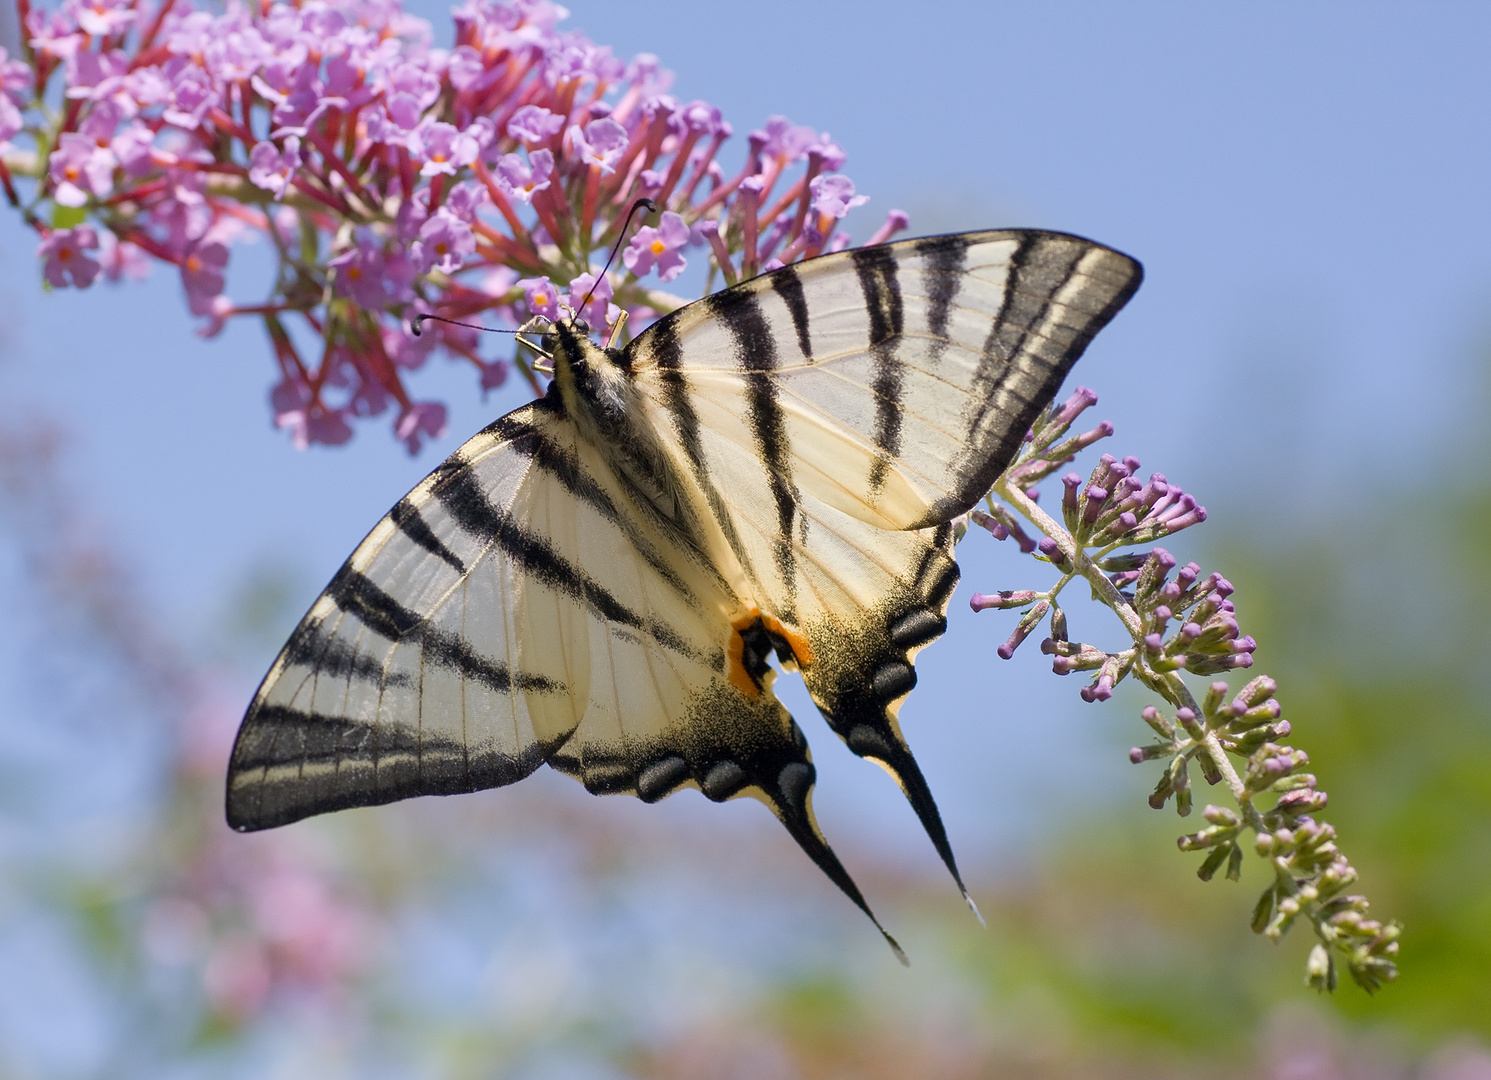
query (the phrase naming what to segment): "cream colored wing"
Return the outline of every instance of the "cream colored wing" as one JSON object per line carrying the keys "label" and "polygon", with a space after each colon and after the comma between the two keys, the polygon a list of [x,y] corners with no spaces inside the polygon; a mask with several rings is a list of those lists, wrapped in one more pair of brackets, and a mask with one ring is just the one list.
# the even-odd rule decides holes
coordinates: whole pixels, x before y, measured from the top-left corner
{"label": "cream colored wing", "polygon": [[898,726],[897,708],[915,683],[914,655],[944,631],[946,608],[957,579],[948,520],[972,507],[1010,463],[1038,411],[1049,403],[1083,348],[1138,287],[1142,271],[1133,259],[1086,240],[1048,232],[1010,231],[930,238],[843,253],[780,269],[692,304],[655,324],[630,346],[628,366],[652,426],[669,437],[677,460],[702,486],[760,604],[803,644],[793,652],[806,684],[831,726],[856,753],[881,764],[896,778],[955,878],[959,876],[934,800]]}
{"label": "cream colored wing", "polygon": [[473,438],[394,508],[358,547],[302,621],[268,673],[245,717],[230,764],[227,798],[228,822],[239,830],[267,828],[335,809],[393,801],[415,795],[475,790],[510,783],[533,772],[579,725],[590,688],[587,612],[558,589],[530,587],[535,578],[488,532],[465,527],[456,493],[477,482],[530,530],[561,536],[574,534],[578,507],[536,462],[537,433],[552,426],[536,407],[511,414]]}
{"label": "cream colored wing", "polygon": [[778,500],[799,491],[884,529],[924,528],[950,520],[980,499],[1012,457],[1040,407],[1050,399],[1088,343],[1137,289],[1143,274],[1137,261],[1091,241],[1052,232],[1014,230],[925,238],[817,258],[763,275],[681,309],[649,328],[630,348],[632,371],[648,384],[687,456],[712,476],[722,442],[742,447],[774,480]]}
{"label": "cream colored wing", "polygon": [[774,696],[768,658],[779,637],[775,621],[725,583],[740,578],[739,568],[721,568],[668,530],[665,520],[630,491],[603,450],[585,440],[553,396],[502,418],[467,443],[384,518],[353,554],[292,636],[248,709],[230,764],[227,808],[230,825],[242,831],[270,827],[326,811],[429,794],[452,794],[513,783],[546,762],[580,779],[594,793],[629,792],[651,802],[689,785],[716,801],[749,794],[769,806],[816,864],[869,915],[864,899],[818,830],[809,802],[815,775],[803,734]]}

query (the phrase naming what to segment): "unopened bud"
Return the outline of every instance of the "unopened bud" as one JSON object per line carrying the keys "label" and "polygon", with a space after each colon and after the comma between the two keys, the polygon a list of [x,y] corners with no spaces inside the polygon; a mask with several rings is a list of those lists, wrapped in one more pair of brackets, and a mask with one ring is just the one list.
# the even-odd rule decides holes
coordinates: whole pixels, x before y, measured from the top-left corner
{"label": "unopened bud", "polygon": [[1336,975],[1333,960],[1324,945],[1317,944],[1311,949],[1306,966],[1306,985],[1320,992],[1333,992],[1336,988]]}

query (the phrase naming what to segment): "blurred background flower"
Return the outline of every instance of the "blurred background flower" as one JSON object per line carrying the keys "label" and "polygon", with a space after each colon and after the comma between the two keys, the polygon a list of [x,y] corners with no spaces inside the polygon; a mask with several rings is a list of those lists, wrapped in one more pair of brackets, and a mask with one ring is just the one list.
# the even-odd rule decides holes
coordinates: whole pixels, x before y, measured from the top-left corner
{"label": "blurred background flower", "polygon": [[[1030,645],[996,665],[1014,615],[967,610],[969,593],[1036,587],[1008,546],[970,537],[949,636],[926,653],[904,718],[989,929],[971,919],[889,784],[818,732],[819,817],[914,964],[907,973],[762,814],[685,795],[655,806],[598,798],[546,771],[509,790],[341,814],[254,837],[230,836],[221,820],[221,767],[243,704],[297,616],[373,520],[458,441],[530,392],[479,368],[484,404],[467,360],[437,365],[390,337],[383,346],[420,403],[444,402],[399,433],[422,451],[379,437],[302,455],[267,428],[263,334],[226,314],[217,340],[197,339],[174,274],[133,281],[139,250],[81,229],[38,262],[36,233],[0,214],[0,599],[0,1073],[21,1076],[1068,1076],[1367,1077],[1478,1080],[1491,1075],[1486,971],[1491,969],[1491,728],[1482,699],[1491,489],[1483,475],[1491,226],[1481,114],[1491,78],[1479,55],[1491,20],[1480,8],[1251,5],[1246,11],[1081,3],[960,8],[910,21],[901,8],[763,6],[709,11],[661,0],[647,10],[578,10],[571,22],[619,56],[658,53],[682,90],[747,123],[783,112],[827,129],[854,154],[854,188],[808,187],[815,210],[872,196],[844,225],[866,241],[893,205],[909,208],[913,232],[1034,224],[1093,235],[1145,260],[1148,282],[1080,368],[1131,451],[1205,502],[1209,522],[1165,544],[1236,584],[1239,616],[1331,791],[1331,812],[1378,905],[1405,921],[1403,977],[1372,999],[1349,987],[1322,1001],[1301,986],[1306,935],[1273,946],[1248,933],[1244,909],[1262,883],[1196,882],[1193,856],[1174,852],[1175,820],[1143,805],[1153,777],[1127,764],[1143,702],[1121,684],[1106,704],[1083,704]],[[257,245],[211,237],[233,253],[217,294],[215,250],[195,272],[203,303],[274,275],[276,240],[260,230]],[[294,385],[271,402],[299,443],[346,441],[354,418],[335,424]],[[560,130],[537,112],[524,117],[526,165],[507,182],[539,192],[534,146]],[[496,309],[530,304],[543,284],[469,276]],[[427,86],[410,75],[387,122],[415,139]],[[125,281],[38,295],[38,282],[59,264]],[[185,179],[157,235],[204,236]],[[387,276],[391,250],[348,233],[345,266]],[[267,200],[296,167],[290,134],[260,161]],[[267,79],[291,128],[316,127],[295,86]],[[697,273],[711,238],[677,249],[660,221],[652,273],[676,249]],[[432,183],[465,150],[419,132]],[[803,151],[794,132],[763,127],[762,163]],[[599,116],[580,129],[602,175],[612,149]],[[211,96],[179,87],[169,107],[189,124]],[[107,34],[122,4],[78,7]],[[478,58],[459,55],[451,78],[481,80]],[[378,404],[353,370],[341,391]],[[818,722],[801,694],[788,702],[807,729]],[[95,87],[119,76],[105,65],[77,76]],[[99,197],[82,155],[73,187]],[[445,10],[410,7],[450,35]],[[236,64],[228,39],[196,45]]]}

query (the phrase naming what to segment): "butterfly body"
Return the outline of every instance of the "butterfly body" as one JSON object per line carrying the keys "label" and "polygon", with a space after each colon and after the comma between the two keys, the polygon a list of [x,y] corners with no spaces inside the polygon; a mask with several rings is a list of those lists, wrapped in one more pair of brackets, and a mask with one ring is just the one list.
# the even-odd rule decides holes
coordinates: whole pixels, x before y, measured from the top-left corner
{"label": "butterfly body", "polygon": [[547,396],[488,425],[417,486],[364,540],[292,636],[250,706],[229,768],[228,819],[236,829],[266,828],[327,810],[511,784],[546,762],[598,793],[630,793],[650,802],[689,786],[717,801],[748,794],[767,804],[818,866],[868,914],[865,901],[812,820],[813,768],[803,733],[771,691],[778,666],[799,672],[825,719],[855,753],[881,764],[898,782],[955,878],[957,868],[932,796],[899,728],[897,709],[915,684],[914,655],[941,634],[957,574],[950,521],[986,493],[1087,342],[1139,285],[1139,264],[1109,249],[1063,234],[1014,231],[931,238],[808,260],[720,292],[661,319],[623,350],[601,349],[571,322],[554,326],[554,378]]}

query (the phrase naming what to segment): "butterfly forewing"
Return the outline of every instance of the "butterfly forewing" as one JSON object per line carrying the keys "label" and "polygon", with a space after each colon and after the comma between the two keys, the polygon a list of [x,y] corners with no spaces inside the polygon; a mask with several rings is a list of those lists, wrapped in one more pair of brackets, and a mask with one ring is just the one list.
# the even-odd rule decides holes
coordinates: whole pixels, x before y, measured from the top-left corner
{"label": "butterfly forewing", "polygon": [[582,605],[527,573],[491,536],[492,522],[473,515],[473,506],[504,506],[508,513],[564,535],[574,533],[577,503],[556,495],[533,453],[547,429],[559,428],[538,407],[513,413],[477,436],[396,506],[360,545],[304,619],[260,687],[240,732],[229,773],[228,817],[236,828],[264,828],[333,809],[495,786],[527,776],[578,725],[589,690],[588,615]]}
{"label": "butterfly forewing", "polygon": [[1088,342],[1134,292],[1142,275],[1138,264],[1126,256],[1074,236],[1036,231],[1007,231],[927,238],[827,256],[775,271],[682,309],[653,327],[633,345],[634,369],[659,387],[653,396],[665,407],[685,397],[709,435],[744,446],[756,460],[768,461],[798,489],[883,528],[919,528],[949,520],[981,498],[1008,463],[1039,408],[1050,399]]}

